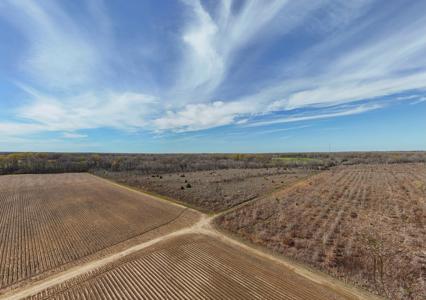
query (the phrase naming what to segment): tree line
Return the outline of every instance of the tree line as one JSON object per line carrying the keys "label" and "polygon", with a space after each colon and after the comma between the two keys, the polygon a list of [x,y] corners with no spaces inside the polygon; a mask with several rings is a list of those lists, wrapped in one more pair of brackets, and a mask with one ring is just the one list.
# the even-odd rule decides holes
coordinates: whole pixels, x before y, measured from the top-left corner
{"label": "tree line", "polygon": [[293,167],[325,169],[342,164],[426,162],[426,152],[353,152],[331,153],[278,153],[256,154],[243,154],[239,153],[231,154],[133,154],[95,153],[42,153],[26,152],[24,153],[0,153],[0,175],[9,174],[42,173],[86,172],[103,170],[116,172],[125,171],[136,171],[142,174],[155,174],[238,168],[261,168],[278,167],[289,168]]}

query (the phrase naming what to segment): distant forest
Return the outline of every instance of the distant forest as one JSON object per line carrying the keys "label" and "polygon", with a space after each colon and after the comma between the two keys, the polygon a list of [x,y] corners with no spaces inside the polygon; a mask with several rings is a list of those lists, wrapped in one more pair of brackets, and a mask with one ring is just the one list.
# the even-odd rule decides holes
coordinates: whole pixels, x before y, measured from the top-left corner
{"label": "distant forest", "polygon": [[9,174],[38,173],[87,172],[102,170],[109,171],[136,171],[142,174],[156,174],[238,168],[253,168],[276,167],[290,168],[292,167],[324,169],[343,164],[353,164],[426,162],[426,152],[352,152],[330,153],[281,153],[259,154],[107,154],[85,153],[40,153],[27,152],[23,153],[0,153],[0,175]]}

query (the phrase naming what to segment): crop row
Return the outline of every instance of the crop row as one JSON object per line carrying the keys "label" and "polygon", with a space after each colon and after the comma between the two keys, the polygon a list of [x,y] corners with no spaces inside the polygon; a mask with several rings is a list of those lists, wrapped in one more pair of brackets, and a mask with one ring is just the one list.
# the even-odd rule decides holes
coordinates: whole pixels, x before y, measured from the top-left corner
{"label": "crop row", "polygon": [[[167,243],[148,253],[142,252],[136,257],[110,270],[96,275],[74,286],[70,286],[60,291],[45,296],[56,299],[286,299],[290,300],[301,299],[330,299],[330,292],[317,285],[307,282],[296,275],[273,264],[252,258],[247,259],[247,255],[205,236],[187,236]],[[36,296],[31,299],[44,299]]]}
{"label": "crop row", "polygon": [[42,273],[86,257],[121,242],[139,235],[171,220],[177,216],[182,209],[161,203],[152,203],[147,200],[142,201],[134,194],[104,183],[98,179],[86,174],[68,174],[66,175],[29,175],[7,176],[0,178],[0,241],[0,289]]}

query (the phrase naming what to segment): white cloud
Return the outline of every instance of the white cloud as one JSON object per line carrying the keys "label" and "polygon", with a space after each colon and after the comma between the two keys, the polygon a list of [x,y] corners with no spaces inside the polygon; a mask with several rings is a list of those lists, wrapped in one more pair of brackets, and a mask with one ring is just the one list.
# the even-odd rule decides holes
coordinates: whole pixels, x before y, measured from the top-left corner
{"label": "white cloud", "polygon": [[274,129],[264,130],[255,133],[258,134],[265,134],[281,132],[295,130],[297,130],[312,127],[311,125],[304,125],[300,126],[290,127]]}
{"label": "white cloud", "polygon": [[339,103],[351,102],[366,99],[372,99],[378,97],[390,95],[401,92],[426,88],[426,72],[399,77],[385,77],[384,79],[376,80],[371,79],[371,82],[366,76],[365,80],[352,80],[340,82],[336,79],[334,82],[330,79],[330,83],[325,83],[313,89],[291,94],[284,105],[284,109],[291,109],[315,105],[332,105]]}
{"label": "white cloud", "polygon": [[[408,22],[399,23],[399,19],[395,17],[394,24],[387,26],[375,26],[375,19],[370,20],[370,26],[358,26],[339,31],[330,37],[326,37],[322,42],[308,49],[286,69],[287,79],[278,79],[263,88],[256,96],[257,101],[270,102],[269,110],[286,110],[314,106],[330,106],[340,103],[347,103],[360,100],[366,100],[400,93],[426,89],[426,61],[425,57],[426,49],[426,38],[423,30],[426,26],[426,18],[422,17]],[[353,42],[360,39],[360,35],[364,37],[359,43]],[[339,23],[344,24],[345,20],[341,19]],[[407,17],[403,14],[401,18]]]}
{"label": "white cloud", "polygon": [[[210,111],[213,102],[199,104],[187,104],[184,109],[178,109],[155,121],[159,129],[184,130],[198,130],[226,124],[235,124],[242,121],[250,123],[250,116],[285,110],[315,106],[323,107],[363,100],[424,88],[426,72],[409,73],[394,75],[405,68],[405,63],[416,60],[418,54],[423,52],[423,38],[419,39],[421,26],[415,24],[410,28],[394,29],[396,33],[380,32],[378,38],[369,40],[360,46],[352,45],[351,51],[338,51],[339,55],[331,66],[314,59],[328,56],[344,43],[348,43],[346,30],[339,30],[332,38],[332,42],[328,39],[311,49],[307,49],[294,64],[285,63],[290,72],[295,70],[295,75],[290,79],[280,80],[279,77],[271,81],[256,94],[246,96],[228,103],[239,103],[252,109],[226,112],[226,104],[221,110],[217,110],[206,119],[188,115],[196,111]],[[280,19],[280,34],[284,34],[309,19],[309,13],[319,8],[330,7],[330,13],[326,20],[328,29],[348,25],[369,8],[370,1],[362,1],[355,3],[319,1],[314,5],[296,4],[285,1],[271,1],[267,3],[258,1],[246,1],[238,12],[232,9],[232,1],[222,1],[215,19],[202,7],[200,1],[184,1],[192,8],[197,21],[191,22],[183,36],[184,41],[190,46],[189,59],[184,60],[184,68],[180,76],[188,85],[183,84],[180,80],[178,86],[187,88],[183,94],[191,102],[205,102],[224,79],[228,68],[232,63],[237,52],[246,44],[261,41],[260,33],[271,36],[271,23]],[[315,65],[316,75],[308,66]],[[191,87],[196,91],[192,95]]]}
{"label": "white cloud", "polygon": [[177,111],[168,111],[165,116],[158,118],[153,121],[154,126],[159,130],[190,131],[206,129],[214,127],[232,124],[241,121],[237,118],[242,115],[253,114],[259,109],[254,106],[249,106],[242,102],[231,102],[225,103],[221,101],[217,101],[209,104],[190,104],[186,106],[181,110]]}
{"label": "white cloud", "polygon": [[344,109],[341,108],[336,111],[332,112],[321,112],[316,114],[306,115],[300,115],[290,116],[282,118],[274,119],[263,121],[253,122],[246,126],[250,127],[257,126],[262,126],[276,124],[288,123],[295,122],[313,120],[331,118],[359,114],[370,111],[378,109],[383,107],[383,105],[377,104],[363,104],[361,105]]}
{"label": "white cloud", "polygon": [[63,132],[63,137],[66,138],[71,139],[75,139],[86,138],[89,136],[85,134],[81,134],[69,132],[65,132],[64,134]]}
{"label": "white cloud", "polygon": [[410,103],[410,105],[416,105],[426,101],[426,97],[420,97],[420,98]]}
{"label": "white cloud", "polygon": [[235,2],[230,0],[224,0],[217,3],[217,11],[211,13],[205,9],[199,0],[181,0],[192,10],[193,18],[188,21],[181,39],[188,45],[184,49],[184,55],[176,86],[174,92],[175,97],[183,98],[183,102],[194,102],[194,98],[199,102],[206,102],[211,98],[215,91],[226,78],[228,70],[239,59],[238,54],[247,46],[251,45],[261,49],[267,43],[269,38],[283,36],[296,28],[305,26],[309,23],[316,21],[312,15],[319,9],[326,11],[327,15],[322,17],[321,22],[323,29],[341,26],[348,23],[357,17],[368,5],[369,1],[358,1],[352,4],[345,1],[299,1],[277,0],[263,1],[251,0],[242,2],[238,10],[235,9]]}
{"label": "white cloud", "polygon": [[[228,0],[220,1],[217,16],[214,20],[211,15],[203,6],[199,0],[182,0],[192,10],[193,18],[187,25],[182,37],[187,46],[184,50],[184,56],[175,89],[172,93],[187,102],[195,97],[201,101],[206,101],[225,78],[227,70],[232,63],[233,57],[245,44],[252,42],[254,38],[267,30],[268,26],[289,1],[285,0],[257,1],[246,1],[239,12],[235,13],[232,9],[232,1]],[[289,21],[286,26],[280,29],[288,30],[292,26]],[[266,31],[265,35],[270,34]]]}
{"label": "white cloud", "polygon": [[192,8],[194,15],[194,24],[187,29],[182,38],[184,42],[188,45],[190,52],[186,53],[186,57],[181,72],[186,75],[179,81],[179,89],[190,90],[206,84],[211,87],[216,86],[224,71],[224,60],[215,45],[218,31],[218,27],[207,12],[206,12],[199,1],[185,1]]}
{"label": "white cloud", "polygon": [[56,2],[48,1],[5,0],[5,9],[3,15],[16,25],[29,42],[29,46],[20,63],[21,69],[32,77],[34,81],[46,87],[59,88],[71,87],[93,83],[98,71],[102,66],[101,62],[102,50],[100,40],[94,42],[95,36],[89,34],[87,29],[78,25],[75,20],[64,12]]}
{"label": "white cloud", "polygon": [[[146,125],[148,115],[152,113],[157,103],[156,99],[150,96],[139,93],[126,92],[122,93],[112,92],[97,93],[93,92],[89,92],[69,97],[62,98],[61,101],[51,96],[45,95],[33,89],[26,87],[26,90],[32,97],[30,104],[23,106],[18,110],[17,115],[21,118],[34,123],[25,125],[39,130],[54,131],[73,131],[81,129],[86,129],[106,127],[129,131],[137,130]],[[15,130],[19,134],[19,129]]]}

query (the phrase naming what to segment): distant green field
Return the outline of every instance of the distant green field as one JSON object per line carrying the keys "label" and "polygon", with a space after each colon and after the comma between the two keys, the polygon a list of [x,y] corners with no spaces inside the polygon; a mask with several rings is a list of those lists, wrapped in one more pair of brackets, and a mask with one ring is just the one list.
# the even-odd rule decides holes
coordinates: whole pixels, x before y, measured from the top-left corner
{"label": "distant green field", "polygon": [[309,158],[299,157],[275,157],[271,160],[287,164],[321,164],[323,161],[320,159]]}

